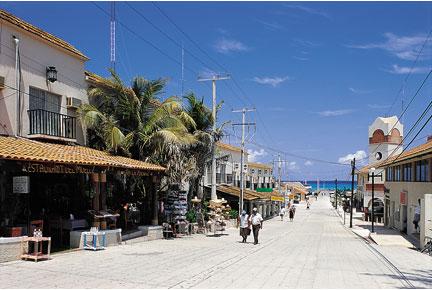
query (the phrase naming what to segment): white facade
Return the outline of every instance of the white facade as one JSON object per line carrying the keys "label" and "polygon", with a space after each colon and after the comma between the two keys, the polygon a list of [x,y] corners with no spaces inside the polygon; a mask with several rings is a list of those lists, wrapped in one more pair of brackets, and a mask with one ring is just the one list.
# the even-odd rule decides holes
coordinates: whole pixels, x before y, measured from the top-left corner
{"label": "white facade", "polygon": [[[217,143],[216,150],[217,169],[216,170],[216,180],[217,184],[225,184],[229,185],[240,186],[240,175],[241,153],[241,149],[237,147],[230,145],[222,143]],[[211,186],[211,161],[209,161],[206,167],[206,173],[204,179],[204,186]],[[246,152],[244,155],[244,173],[247,173],[248,154]]]}
{"label": "white facade", "polygon": [[[36,137],[44,139],[63,139],[56,136],[30,136],[30,123],[36,121],[30,121],[29,113],[30,105],[30,89],[43,91],[43,94],[48,91],[50,96],[58,97],[58,102],[52,105],[59,108],[58,114],[62,114],[67,117],[51,117],[48,126],[52,125],[53,120],[61,120],[58,118],[76,117],[76,109],[67,108],[66,97],[72,97],[78,99],[82,102],[88,102],[86,90],[87,86],[84,73],[84,65],[87,59],[85,56],[77,54],[64,48],[62,43],[54,43],[53,39],[63,41],[38,29],[40,34],[29,32],[16,25],[2,20],[0,34],[0,77],[4,77],[4,85],[0,92],[0,134],[9,135],[20,135],[24,137]],[[85,136],[77,118],[76,123],[76,131],[75,138],[62,138],[81,144],[85,144]],[[19,51],[18,65],[20,69],[19,86],[21,102],[18,114],[18,93],[16,74],[16,44],[14,37],[19,39],[18,45]],[[54,67],[57,71],[57,81],[53,82],[47,81],[47,67]],[[32,93],[32,101],[39,100],[48,106],[52,103],[49,99]],[[52,127],[51,132],[62,133],[66,121],[57,121],[61,125],[56,128]],[[18,124],[17,115],[21,115],[20,132],[17,131]],[[40,35],[47,35],[52,38],[45,39]]]}
{"label": "white facade", "polygon": [[246,181],[247,181],[248,186],[246,186],[252,190],[256,190],[258,188],[273,188],[274,182],[273,174],[273,170],[271,165],[257,163],[253,163],[249,162],[248,165],[248,172]]}
{"label": "white facade", "polygon": [[[362,196],[363,200],[363,207],[366,208],[370,205],[372,198],[372,179],[368,178],[368,171],[380,162],[392,156],[396,156],[403,151],[403,144],[401,145],[403,134],[403,126],[398,119],[396,115],[391,117],[379,117],[369,126],[368,133],[369,142],[368,149],[368,168],[358,175],[358,195]],[[384,190],[385,172],[382,170],[376,170],[375,173],[383,176],[374,178],[374,197],[384,202]]]}

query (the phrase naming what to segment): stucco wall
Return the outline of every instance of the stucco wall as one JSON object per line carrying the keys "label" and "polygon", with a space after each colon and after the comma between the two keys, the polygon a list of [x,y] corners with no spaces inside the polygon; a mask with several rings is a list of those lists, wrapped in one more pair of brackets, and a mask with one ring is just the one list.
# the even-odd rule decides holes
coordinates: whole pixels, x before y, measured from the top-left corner
{"label": "stucco wall", "polygon": [[[0,32],[1,49],[0,54],[0,76],[5,76],[5,85],[16,89],[15,66],[15,44],[12,36],[15,35],[19,40],[19,45],[21,64],[21,89],[23,92],[21,95],[22,104],[20,109],[22,121],[21,126],[21,136],[27,136],[29,132],[29,120],[27,111],[29,107],[29,87],[31,86],[57,94],[61,96],[61,114],[68,114],[75,117],[75,111],[70,109],[66,109],[66,96],[80,99],[84,102],[88,102],[86,91],[87,86],[84,73],[84,60],[77,57],[43,40],[7,23],[3,22]],[[5,134],[12,135],[16,134],[17,99],[16,90],[7,87],[0,91],[0,133]],[[46,81],[46,67],[55,66],[58,72],[57,76],[58,80],[52,83]],[[80,123],[77,126],[77,140],[80,144],[84,144],[84,138]]]}
{"label": "stucco wall", "polygon": [[[394,213],[394,212],[398,210],[401,205],[400,202],[400,192],[407,192],[407,233],[411,234],[415,232],[413,221],[414,217],[414,212],[415,208],[418,204],[418,199],[423,199],[425,194],[432,194],[432,182],[386,182],[385,185],[389,190],[390,202],[394,202],[395,206],[394,210],[390,213],[391,217]],[[400,215],[400,219],[398,222],[396,219],[394,226],[400,230],[402,230],[402,215]],[[420,231],[424,231],[425,227],[424,214],[420,221]],[[392,211],[392,207],[390,210]]]}

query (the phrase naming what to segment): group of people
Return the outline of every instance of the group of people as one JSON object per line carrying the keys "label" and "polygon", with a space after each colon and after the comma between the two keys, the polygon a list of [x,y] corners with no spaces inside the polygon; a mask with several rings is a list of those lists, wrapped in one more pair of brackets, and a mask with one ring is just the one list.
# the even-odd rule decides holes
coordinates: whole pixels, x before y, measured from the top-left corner
{"label": "group of people", "polygon": [[[288,207],[289,217],[290,221],[293,221],[295,214],[296,208],[294,204],[288,203]],[[282,207],[280,210],[279,215],[281,219],[282,222],[286,213],[286,211],[285,207]]]}
{"label": "group of people", "polygon": [[[263,226],[263,219],[261,215],[258,211],[257,208],[253,208],[252,213],[249,215],[244,209],[238,219],[238,221],[240,228],[240,235],[242,238],[242,243],[247,243],[247,238],[250,234],[252,230],[254,239],[254,245],[258,244],[258,240],[259,232]],[[296,209],[295,205],[288,203],[288,209],[290,221],[293,221]],[[279,214],[282,220],[286,213],[285,207],[282,207]]]}
{"label": "group of people", "polygon": [[245,210],[243,210],[239,218],[240,232],[241,237],[243,238],[242,243],[246,243],[247,239],[247,238],[250,234],[251,230],[251,226],[254,238],[254,245],[258,244],[258,240],[259,230],[262,229],[263,223],[263,219],[260,213],[259,214],[257,208],[253,208],[251,216],[250,214],[249,216]]}

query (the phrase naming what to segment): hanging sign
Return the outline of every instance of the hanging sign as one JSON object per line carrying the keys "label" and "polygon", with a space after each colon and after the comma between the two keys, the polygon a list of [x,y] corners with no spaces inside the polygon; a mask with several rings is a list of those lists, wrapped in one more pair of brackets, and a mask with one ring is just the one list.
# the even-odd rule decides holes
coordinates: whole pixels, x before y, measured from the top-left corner
{"label": "hanging sign", "polygon": [[13,177],[13,193],[15,193],[26,194],[30,192],[30,177],[28,176],[17,176]]}
{"label": "hanging sign", "polygon": [[271,196],[271,201],[276,201],[283,202],[284,201],[284,197],[275,196]]}

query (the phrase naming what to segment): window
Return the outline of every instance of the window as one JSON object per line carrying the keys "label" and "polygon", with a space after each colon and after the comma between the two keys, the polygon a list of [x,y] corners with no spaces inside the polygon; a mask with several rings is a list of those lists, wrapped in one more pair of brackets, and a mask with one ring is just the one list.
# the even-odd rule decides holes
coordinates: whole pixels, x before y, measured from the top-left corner
{"label": "window", "polygon": [[411,163],[407,164],[404,164],[403,167],[403,180],[406,181],[412,181],[412,167]]}
{"label": "window", "polygon": [[388,167],[386,170],[386,181],[393,181],[393,167]]}
{"label": "window", "polygon": [[260,174],[262,174],[262,170],[259,169],[258,172],[258,174],[262,175]]}
{"label": "window", "polygon": [[56,94],[51,93],[34,87],[29,87],[29,110],[37,110],[39,109],[57,113],[60,113],[61,103],[61,96]]}
{"label": "window", "polygon": [[267,174],[269,172],[266,170],[265,169],[264,174]]}
{"label": "window", "polygon": [[399,166],[395,166],[394,169],[394,181],[401,181],[401,167]]}
{"label": "window", "polygon": [[421,160],[416,162],[415,163],[415,169],[416,167],[415,174],[415,181],[422,182],[428,181],[429,165],[429,164],[428,160]]}

